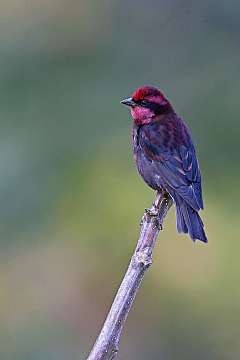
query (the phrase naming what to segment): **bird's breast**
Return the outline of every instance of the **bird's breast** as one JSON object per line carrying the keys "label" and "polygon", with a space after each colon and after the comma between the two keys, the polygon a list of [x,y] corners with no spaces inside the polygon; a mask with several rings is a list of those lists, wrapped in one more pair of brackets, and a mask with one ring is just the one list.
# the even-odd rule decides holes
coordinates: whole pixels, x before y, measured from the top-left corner
{"label": "bird's breast", "polygon": [[155,190],[158,190],[163,187],[161,187],[161,178],[159,174],[155,171],[152,162],[153,162],[144,151],[141,147],[139,143],[139,134],[140,126],[135,124],[133,127],[132,132],[132,140],[134,159],[137,169],[139,173],[143,179],[147,184],[149,186]]}

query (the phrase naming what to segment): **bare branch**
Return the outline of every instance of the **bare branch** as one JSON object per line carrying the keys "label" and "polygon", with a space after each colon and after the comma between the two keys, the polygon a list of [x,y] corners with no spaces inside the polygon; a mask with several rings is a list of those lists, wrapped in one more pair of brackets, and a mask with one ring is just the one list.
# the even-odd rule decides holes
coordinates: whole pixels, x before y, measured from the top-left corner
{"label": "bare branch", "polygon": [[162,227],[162,224],[167,213],[173,202],[170,196],[166,193],[160,193],[158,192],[152,205],[151,209],[147,209],[141,221],[141,230],[137,246],[123,280],[119,288],[113,303],[105,322],[99,335],[87,360],[112,360],[117,354],[120,335],[130,309],[139,287],[144,276],[149,267],[152,263],[152,253],[159,231]]}

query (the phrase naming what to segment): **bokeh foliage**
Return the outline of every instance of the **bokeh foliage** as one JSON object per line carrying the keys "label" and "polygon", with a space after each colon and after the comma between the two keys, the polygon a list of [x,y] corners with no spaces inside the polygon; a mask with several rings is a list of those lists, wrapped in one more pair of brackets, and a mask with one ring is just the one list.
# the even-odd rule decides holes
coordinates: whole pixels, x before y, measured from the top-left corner
{"label": "bokeh foliage", "polygon": [[122,334],[118,359],[238,360],[240,356],[239,340],[240,326],[240,244],[239,137],[240,49],[239,44],[240,4],[235,0],[189,1],[112,1],[80,0],[38,1],[10,0],[1,2],[1,67],[0,198],[1,259],[0,268],[0,351],[2,360],[85,359],[99,331],[133,252],[139,232],[139,222],[145,208],[153,202],[154,194],[141,180],[134,166],[131,145],[131,119],[129,111],[118,102],[131,95],[138,87],[149,84],[159,87],[188,125],[194,140],[202,172],[205,210],[201,213],[209,241],[208,246],[198,242],[194,245],[188,236],[176,234],[174,209],[169,212],[153,254],[154,262],[142,284]]}

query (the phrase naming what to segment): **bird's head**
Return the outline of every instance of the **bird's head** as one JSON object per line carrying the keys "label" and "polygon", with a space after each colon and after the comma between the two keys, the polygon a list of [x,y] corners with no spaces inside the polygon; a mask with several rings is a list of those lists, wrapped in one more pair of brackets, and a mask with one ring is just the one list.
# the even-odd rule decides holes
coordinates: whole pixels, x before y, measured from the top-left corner
{"label": "bird's head", "polygon": [[172,110],[172,106],[164,96],[157,88],[150,86],[145,86],[140,88],[134,93],[132,97],[121,101],[121,103],[127,105],[131,107],[131,113],[134,119],[134,124],[146,124],[152,121],[157,116],[167,113]]}

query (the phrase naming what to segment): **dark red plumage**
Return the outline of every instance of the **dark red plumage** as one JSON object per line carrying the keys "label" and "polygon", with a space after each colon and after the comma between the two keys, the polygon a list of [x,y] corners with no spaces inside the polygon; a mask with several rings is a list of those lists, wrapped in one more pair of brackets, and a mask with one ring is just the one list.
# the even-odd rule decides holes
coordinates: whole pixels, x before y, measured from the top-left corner
{"label": "dark red plumage", "polygon": [[131,106],[131,112],[134,119],[134,123],[132,131],[132,135],[134,158],[137,168],[144,181],[152,188],[157,191],[166,190],[174,200],[178,232],[188,233],[193,241],[197,239],[207,243],[207,239],[203,227],[203,223],[198,213],[203,206],[201,183],[201,176],[198,161],[190,134],[186,125],[173,109],[171,105],[161,92],[156,87],[146,86],[137,90],[131,98],[122,101],[122,103]]}

